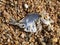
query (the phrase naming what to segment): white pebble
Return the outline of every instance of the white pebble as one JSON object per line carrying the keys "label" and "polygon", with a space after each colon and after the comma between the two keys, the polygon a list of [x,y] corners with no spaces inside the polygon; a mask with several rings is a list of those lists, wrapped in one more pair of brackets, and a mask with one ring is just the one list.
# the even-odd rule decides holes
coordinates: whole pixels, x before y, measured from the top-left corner
{"label": "white pebble", "polygon": [[23,38],[26,36],[23,32],[21,36]]}
{"label": "white pebble", "polygon": [[30,7],[26,4],[24,4],[25,8],[26,8]]}
{"label": "white pebble", "polygon": [[6,40],[9,42],[10,42],[10,39]]}

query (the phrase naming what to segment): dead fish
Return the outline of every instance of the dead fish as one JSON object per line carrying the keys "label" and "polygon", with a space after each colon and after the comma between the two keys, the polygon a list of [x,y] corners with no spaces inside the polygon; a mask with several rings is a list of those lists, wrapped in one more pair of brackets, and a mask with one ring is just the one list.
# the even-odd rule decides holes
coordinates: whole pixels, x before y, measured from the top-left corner
{"label": "dead fish", "polygon": [[35,22],[39,19],[39,14],[35,13],[29,13],[28,15],[18,22],[17,23],[14,19],[10,24],[13,24],[19,26],[20,28],[24,28],[24,31],[29,32],[36,32],[37,30]]}

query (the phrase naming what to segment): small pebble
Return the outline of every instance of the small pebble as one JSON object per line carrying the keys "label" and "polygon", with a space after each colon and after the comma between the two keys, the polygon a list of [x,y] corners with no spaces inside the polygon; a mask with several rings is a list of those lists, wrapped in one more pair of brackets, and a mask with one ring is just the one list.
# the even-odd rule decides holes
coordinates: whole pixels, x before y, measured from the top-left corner
{"label": "small pebble", "polygon": [[29,41],[31,42],[35,42],[35,40],[32,36]]}
{"label": "small pebble", "polygon": [[21,35],[22,39],[23,38],[26,36],[23,32]]}
{"label": "small pebble", "polygon": [[6,40],[9,42],[10,42],[10,39]]}
{"label": "small pebble", "polygon": [[24,8],[25,6],[26,10],[29,6],[26,4],[24,4]]}
{"label": "small pebble", "polygon": [[52,42],[55,42],[55,44],[58,40],[58,38],[54,38],[53,37]]}

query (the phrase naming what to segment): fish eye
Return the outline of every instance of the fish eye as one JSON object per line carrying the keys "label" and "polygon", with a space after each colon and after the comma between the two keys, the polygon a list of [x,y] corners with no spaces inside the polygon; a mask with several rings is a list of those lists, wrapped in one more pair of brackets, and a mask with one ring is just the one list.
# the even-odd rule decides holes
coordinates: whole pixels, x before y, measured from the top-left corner
{"label": "fish eye", "polygon": [[28,31],[28,28],[27,29]]}

